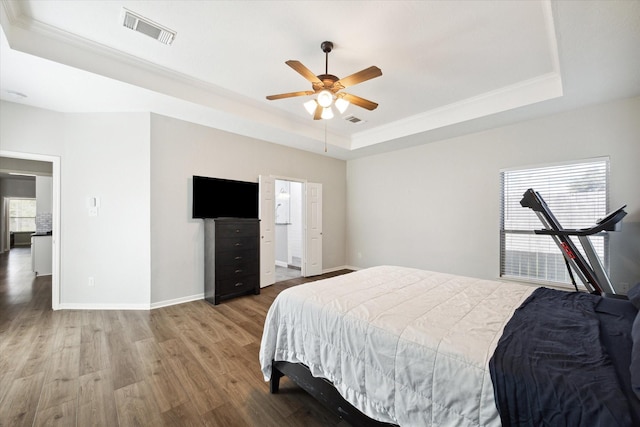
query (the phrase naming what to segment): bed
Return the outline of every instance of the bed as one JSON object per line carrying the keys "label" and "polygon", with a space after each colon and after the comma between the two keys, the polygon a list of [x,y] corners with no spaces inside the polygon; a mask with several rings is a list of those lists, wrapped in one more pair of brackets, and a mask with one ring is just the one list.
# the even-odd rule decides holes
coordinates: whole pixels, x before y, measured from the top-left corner
{"label": "bed", "polygon": [[[279,377],[286,375],[321,400],[354,425],[459,426],[541,425],[548,422],[547,411],[551,414],[550,425],[577,425],[596,419],[604,426],[638,426],[640,401],[634,394],[629,373],[632,344],[631,327],[638,310],[627,301],[611,301],[608,327],[592,319],[602,297],[533,287],[502,281],[490,281],[396,266],[380,266],[290,288],[279,294],[268,312],[260,349],[260,363],[265,380],[271,381],[271,392],[277,392]],[[568,382],[559,384],[556,377],[549,388],[539,382],[540,370],[551,373],[550,366],[539,361],[540,354],[576,372]],[[600,364],[586,376],[579,374],[581,354],[588,354]],[[557,319],[557,324],[549,313],[571,311],[592,320],[583,326],[580,320]],[[600,348],[601,342],[625,353],[614,360],[605,352],[595,352],[589,345]],[[557,348],[546,346],[535,356],[535,346],[555,339],[568,344]],[[566,355],[556,355],[579,342],[581,352]],[[600,401],[601,383],[607,383],[607,395]],[[568,330],[576,339],[569,341],[558,332]],[[561,300],[557,307],[544,311],[539,308]],[[593,342],[594,330],[596,336],[604,335],[610,338]],[[586,329],[592,333],[587,338],[579,338]],[[594,314],[585,314],[589,305],[594,309]],[[568,324],[577,324],[578,329],[567,328]],[[545,387],[544,393],[530,392]],[[567,390],[565,395],[558,394],[558,389]]]}

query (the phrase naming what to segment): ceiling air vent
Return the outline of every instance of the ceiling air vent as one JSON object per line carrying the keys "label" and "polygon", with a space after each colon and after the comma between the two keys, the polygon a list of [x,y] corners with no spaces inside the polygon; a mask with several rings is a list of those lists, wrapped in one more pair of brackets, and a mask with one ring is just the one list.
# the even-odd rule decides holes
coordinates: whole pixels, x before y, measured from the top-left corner
{"label": "ceiling air vent", "polygon": [[364,121],[352,115],[349,115],[344,118],[345,120],[355,124],[359,124],[364,123]]}
{"label": "ceiling air vent", "polygon": [[153,38],[169,46],[173,41],[177,32],[171,30],[126,9],[124,9],[124,14],[123,25],[128,28]]}

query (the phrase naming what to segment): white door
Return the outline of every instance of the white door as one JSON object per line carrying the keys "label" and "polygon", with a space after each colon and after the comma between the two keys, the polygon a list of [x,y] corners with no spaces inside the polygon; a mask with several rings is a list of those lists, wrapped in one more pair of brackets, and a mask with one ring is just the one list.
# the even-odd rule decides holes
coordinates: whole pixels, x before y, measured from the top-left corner
{"label": "white door", "polygon": [[259,178],[259,204],[260,226],[260,286],[261,288],[275,283],[275,220],[274,216],[275,210],[274,204],[275,180],[276,179],[260,175]]}
{"label": "white door", "polygon": [[305,261],[304,276],[307,277],[322,274],[322,184],[314,183],[306,183],[306,190],[305,204],[306,218],[305,243]]}

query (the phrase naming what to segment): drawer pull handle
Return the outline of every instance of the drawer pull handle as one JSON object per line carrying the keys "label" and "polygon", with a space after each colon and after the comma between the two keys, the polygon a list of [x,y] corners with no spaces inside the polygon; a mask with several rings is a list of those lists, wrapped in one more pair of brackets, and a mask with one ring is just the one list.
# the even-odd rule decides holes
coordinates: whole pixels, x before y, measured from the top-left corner
{"label": "drawer pull handle", "polygon": [[235,260],[240,260],[244,257],[240,256],[237,256],[236,255]]}
{"label": "drawer pull handle", "polygon": [[237,287],[243,286],[243,283],[241,282],[236,283],[234,286]]}
{"label": "drawer pull handle", "polygon": [[241,231],[238,229],[236,229],[235,232],[238,233]]}
{"label": "drawer pull handle", "polygon": [[238,247],[243,245],[240,243],[236,243],[235,246]]}
{"label": "drawer pull handle", "polygon": [[234,273],[240,273],[244,270],[240,269],[238,269],[234,271],[236,272]]}

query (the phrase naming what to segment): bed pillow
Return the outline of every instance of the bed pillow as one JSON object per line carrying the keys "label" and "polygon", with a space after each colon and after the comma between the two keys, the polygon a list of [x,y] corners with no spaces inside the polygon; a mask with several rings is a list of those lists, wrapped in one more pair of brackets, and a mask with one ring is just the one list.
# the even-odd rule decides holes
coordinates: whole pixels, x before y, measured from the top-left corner
{"label": "bed pillow", "polygon": [[632,349],[630,370],[631,376],[631,384],[634,392],[640,400],[640,283],[634,286],[628,293],[628,298],[639,311],[632,326],[632,337],[633,345]]}

